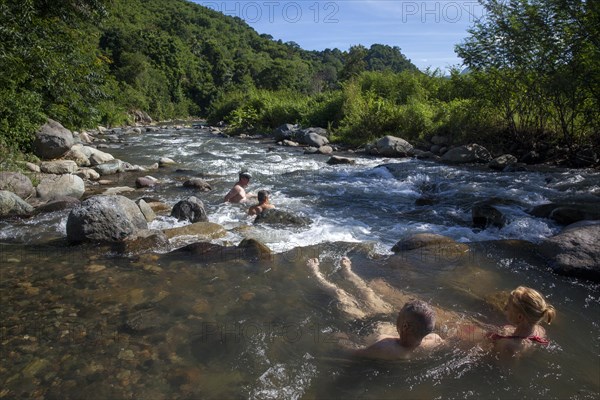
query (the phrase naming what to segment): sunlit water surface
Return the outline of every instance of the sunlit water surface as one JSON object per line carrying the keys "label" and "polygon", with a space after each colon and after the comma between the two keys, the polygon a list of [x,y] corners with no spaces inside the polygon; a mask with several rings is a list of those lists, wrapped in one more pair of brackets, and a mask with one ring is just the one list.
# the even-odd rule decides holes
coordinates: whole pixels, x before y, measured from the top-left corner
{"label": "sunlit water surface", "polygon": [[[592,199],[599,192],[597,172],[560,170],[498,174],[483,168],[453,167],[429,162],[356,157],[357,165],[327,166],[327,156],[303,155],[301,150],[271,146],[261,140],[224,139],[199,129],[169,130],[122,137],[123,143],[108,151],[131,164],[150,165],[164,155],[180,162],[176,167],[114,177],[122,185],[132,185],[136,176],[149,174],[163,180],[160,186],[124,194],[131,198],[155,197],[171,205],[192,193],[204,201],[211,221],[224,225],[230,233],[218,243],[236,244],[245,237],[256,237],[275,251],[273,256],[256,259],[241,255],[232,259],[206,258],[177,254],[147,254],[124,257],[94,246],[68,246],[64,239],[68,212],[58,212],[19,222],[1,222],[0,268],[1,333],[0,398],[87,398],[202,399],[241,398],[271,399],[328,398],[568,398],[593,399],[600,394],[599,336],[600,294],[598,286],[552,275],[526,246],[480,243],[500,239],[522,239],[535,242],[559,232],[561,227],[549,220],[534,218],[525,212],[531,206],[575,196]],[[308,257],[321,257],[323,273],[334,283],[353,291],[337,272],[340,255],[350,255],[356,272],[371,284],[374,290],[397,308],[401,293],[421,298],[454,315],[492,325],[505,324],[503,314],[491,305],[490,295],[525,284],[543,292],[558,311],[558,319],[546,329],[552,342],[509,367],[500,365],[485,345],[456,346],[452,341],[429,357],[398,362],[371,362],[349,358],[336,343],[340,333],[356,344],[365,343],[379,321],[393,322],[396,315],[376,315],[359,321],[348,319],[304,267]],[[242,168],[254,174],[249,190],[270,189],[275,206],[312,218],[312,225],[302,228],[253,227],[242,206],[220,203]],[[403,235],[420,232],[441,233],[468,244],[469,252],[418,250],[391,256],[390,247]],[[470,219],[472,203],[494,197],[501,199],[508,224],[503,228],[473,229]],[[184,179],[202,175],[214,187],[210,193],[197,193],[180,187]],[[182,224],[162,215],[150,227],[163,228]],[[435,200],[433,205],[415,206],[415,200],[424,195]],[[394,161],[393,172],[378,165]],[[447,321],[437,327],[443,336]]]}

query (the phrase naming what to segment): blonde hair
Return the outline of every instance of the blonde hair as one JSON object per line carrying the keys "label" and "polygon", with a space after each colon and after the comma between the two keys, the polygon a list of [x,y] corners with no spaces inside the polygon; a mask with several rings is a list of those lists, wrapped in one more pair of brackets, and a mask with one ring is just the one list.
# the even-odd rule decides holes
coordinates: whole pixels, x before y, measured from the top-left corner
{"label": "blonde hair", "polygon": [[556,315],[556,311],[554,307],[547,302],[542,294],[535,290],[524,286],[520,286],[511,292],[509,301],[516,306],[523,316],[531,323],[536,324],[545,319],[546,323],[550,324]]}

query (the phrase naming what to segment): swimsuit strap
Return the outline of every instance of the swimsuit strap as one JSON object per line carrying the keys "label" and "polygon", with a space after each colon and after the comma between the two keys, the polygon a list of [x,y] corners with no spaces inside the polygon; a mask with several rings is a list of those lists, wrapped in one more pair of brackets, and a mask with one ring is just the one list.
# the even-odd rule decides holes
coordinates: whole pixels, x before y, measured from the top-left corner
{"label": "swimsuit strap", "polygon": [[522,336],[508,335],[502,335],[495,333],[490,332],[485,336],[488,338],[492,340],[505,339],[527,339],[531,341],[539,343],[543,345],[548,345],[550,341],[546,339],[536,335],[526,336],[527,337]]}

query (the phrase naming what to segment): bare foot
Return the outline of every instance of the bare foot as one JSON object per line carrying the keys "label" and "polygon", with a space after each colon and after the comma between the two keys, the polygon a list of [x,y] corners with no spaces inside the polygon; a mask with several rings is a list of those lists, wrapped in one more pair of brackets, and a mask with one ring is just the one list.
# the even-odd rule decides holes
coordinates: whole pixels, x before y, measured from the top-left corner
{"label": "bare foot", "polygon": [[342,267],[342,268],[350,270],[351,268],[351,262],[349,258],[345,256],[344,256],[340,259],[340,263]]}
{"label": "bare foot", "polygon": [[316,274],[319,272],[318,267],[319,269],[319,260],[316,258],[312,258],[307,260],[307,267],[308,267]]}

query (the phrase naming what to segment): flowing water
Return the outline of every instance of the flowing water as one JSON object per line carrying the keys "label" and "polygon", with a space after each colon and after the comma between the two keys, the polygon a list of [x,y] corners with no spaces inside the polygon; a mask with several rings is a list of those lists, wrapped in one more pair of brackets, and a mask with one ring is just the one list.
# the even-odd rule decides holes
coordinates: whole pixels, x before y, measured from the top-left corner
{"label": "flowing water", "polygon": [[[24,220],[0,222],[0,301],[1,331],[0,398],[106,399],[111,398],[175,399],[246,398],[266,399],[357,398],[597,398],[600,394],[600,293],[598,285],[556,276],[546,269],[528,245],[515,241],[491,242],[500,239],[521,239],[535,243],[560,231],[561,227],[550,220],[531,217],[525,210],[539,204],[569,198],[599,200],[600,175],[593,171],[547,169],[530,172],[496,173],[485,168],[448,166],[426,161],[370,158],[347,154],[357,160],[355,165],[327,166],[328,155],[304,155],[301,149],[276,147],[261,139],[240,140],[220,137],[201,129],[164,129],[139,135],[125,135],[108,152],[131,164],[150,165],[165,155],[179,162],[178,166],[142,173],[129,173],[110,177],[119,185],[132,185],[137,176],[149,174],[161,180],[161,185],[124,194],[130,198],[153,197],[171,205],[192,193],[203,200],[210,220],[228,228],[228,235],[216,243],[234,245],[248,236],[260,240],[274,250],[274,256],[207,258],[177,253],[122,256],[92,245],[70,246],[65,241],[68,210]],[[395,315],[374,315],[359,321],[346,317],[305,268],[307,258],[320,257],[322,270],[329,280],[352,292],[352,288],[341,277],[337,260],[348,254],[358,275],[393,306],[399,307],[408,295],[434,303],[442,317],[437,328],[442,337],[453,319],[475,320],[495,326],[506,322],[493,301],[495,294],[523,285],[539,289],[557,309],[558,319],[546,328],[552,344],[536,350],[509,367],[498,363],[485,345],[457,345],[453,340],[429,357],[397,362],[377,362],[352,359],[340,349],[338,338],[364,345],[379,322],[394,322]],[[294,228],[253,226],[244,206],[220,202],[243,168],[254,175],[248,191],[269,190],[275,206],[312,219],[310,226]],[[389,249],[404,235],[421,232],[441,233],[465,244],[461,247],[420,249],[393,255]],[[502,228],[474,229],[471,224],[471,207],[476,201],[497,198],[508,223]],[[180,187],[184,179],[201,176],[213,186],[212,192],[200,193]],[[166,228],[183,224],[162,214],[149,227]],[[426,205],[416,206],[416,199],[429,198]]]}

